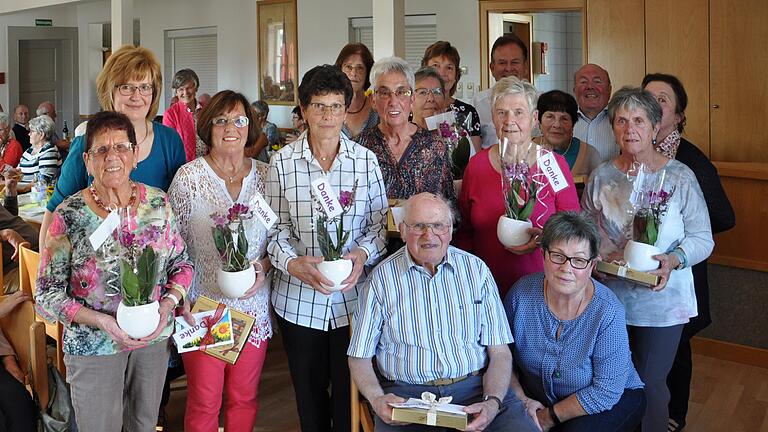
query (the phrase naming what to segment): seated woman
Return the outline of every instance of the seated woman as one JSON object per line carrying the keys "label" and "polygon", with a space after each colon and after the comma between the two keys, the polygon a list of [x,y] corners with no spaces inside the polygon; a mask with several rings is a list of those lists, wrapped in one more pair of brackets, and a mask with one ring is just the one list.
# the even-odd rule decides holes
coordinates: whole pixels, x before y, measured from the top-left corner
{"label": "seated woman", "polygon": [[0,112],[0,172],[4,171],[6,165],[13,167],[17,167],[21,158],[23,151],[20,143],[15,138],[11,137],[12,124],[10,118],[7,113]]}
{"label": "seated woman", "polygon": [[538,117],[542,136],[534,140],[536,142],[564,157],[574,176],[588,176],[601,162],[600,157],[595,148],[573,136],[574,125],[578,120],[578,104],[574,97],[567,93],[557,90],[552,90],[539,96],[537,104]]}
{"label": "seated woman", "polygon": [[46,115],[42,115],[34,118],[29,121],[29,134],[31,146],[23,153],[19,164],[19,168],[22,174],[22,178],[18,186],[17,191],[21,193],[29,192],[35,181],[36,177],[47,183],[51,182],[58,177],[60,170],[61,162],[58,150],[50,140],[54,132],[55,124],[51,118]]}
{"label": "seated woman", "polygon": [[608,288],[590,277],[598,256],[600,240],[596,226],[579,213],[566,211],[555,214],[545,224],[541,240],[545,261],[543,273],[532,274],[519,280],[505,298],[504,304],[515,342],[512,349],[516,371],[512,378],[511,387],[526,406],[528,412],[544,431],[572,432],[581,431],[632,432],[639,423],[645,408],[643,385],[632,363],[622,304]]}
{"label": "seated woman", "polygon": [[[38,310],[47,320],[64,322],[63,351],[77,424],[82,431],[154,430],[169,358],[168,338],[173,330],[173,310],[184,297],[193,277],[193,270],[165,193],[158,189],[130,180],[129,175],[139,161],[133,125],[126,115],[115,112],[100,112],[88,121],[84,153],[82,157],[93,180],[92,185],[65,199],[55,210],[48,234],[46,246],[41,253],[36,298]],[[116,257],[117,242],[114,235],[108,236],[102,245],[95,250],[88,238],[103,224],[111,209],[130,209],[138,229],[143,230],[151,224],[159,230],[158,239],[149,243],[159,258],[157,287],[151,298],[159,301],[160,323],[152,334],[140,340],[133,339],[118,326],[115,315],[122,298],[119,279],[120,262]],[[157,221],[164,221],[162,227],[158,228]]]}

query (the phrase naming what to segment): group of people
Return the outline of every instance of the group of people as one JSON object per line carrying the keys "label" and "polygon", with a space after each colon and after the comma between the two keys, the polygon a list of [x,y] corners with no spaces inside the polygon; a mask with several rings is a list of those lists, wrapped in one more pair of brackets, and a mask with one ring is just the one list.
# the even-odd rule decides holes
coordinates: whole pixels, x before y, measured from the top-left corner
{"label": "group of people", "polygon": [[[65,323],[64,352],[77,426],[83,431],[153,430],[167,374],[174,314],[194,323],[190,308],[202,294],[255,318],[255,325],[237,362],[233,366],[199,351],[181,355],[188,382],[185,431],[216,431],[221,411],[226,431],[252,431],[258,410],[258,385],[274,320],[281,331],[303,431],[344,431],[350,428],[350,378],[376,412],[376,430],[433,430],[426,426],[392,424],[391,405],[427,391],[466,406],[470,430],[571,431],[660,431],[685,425],[685,408],[669,393],[690,385],[690,337],[706,323],[706,260],[713,247],[712,233],[732,227],[734,216],[712,164],[682,136],[687,98],[681,82],[671,75],[650,74],[638,88],[623,88],[612,95],[608,73],[597,65],[585,65],[575,74],[574,97],[560,90],[539,95],[527,79],[528,50],[522,40],[504,35],[493,45],[489,68],[497,83],[468,103],[452,98],[461,75],[459,52],[447,41],[430,45],[416,74],[402,58],[390,57],[375,61],[364,44],[349,44],[342,49],[334,65],[312,67],[300,80],[298,114],[306,128],[265,163],[261,160],[268,108],[228,89],[217,93],[203,105],[194,97],[200,82],[191,70],[178,71],[172,83],[179,100],[155,123],[163,77],[153,53],[141,47],[125,46],[110,56],[96,83],[102,111],[88,121],[85,135],[74,139],[44,218],[39,241],[42,256],[35,299],[40,314]],[[120,297],[114,236],[97,245],[88,241],[113,210],[129,207],[138,227],[158,225],[163,233],[150,243],[162,259],[158,287],[151,296],[160,304],[161,321],[151,336],[131,339],[114,320]],[[669,203],[658,234],[659,284],[648,287],[596,272],[596,262],[619,260],[631,232],[633,183],[642,165],[645,178],[663,177]],[[263,197],[278,218],[270,227],[255,218],[244,221],[250,259],[261,272],[245,295],[235,300],[222,295],[215,280],[219,257],[212,235],[212,215],[240,204],[252,207]],[[535,172],[543,156],[558,166],[558,181],[540,181],[530,216],[529,240],[520,246],[505,247],[497,237],[497,221],[505,214],[504,179],[509,148],[525,149],[517,158]],[[343,226],[346,234],[340,255],[353,265],[339,292],[316,266],[324,261],[320,232]],[[448,144],[426,125],[428,116],[452,111],[471,146],[460,172]],[[346,209],[325,228],[314,185],[325,181]],[[398,239],[386,237],[388,199],[403,200]],[[589,176],[580,199],[572,177]]]}

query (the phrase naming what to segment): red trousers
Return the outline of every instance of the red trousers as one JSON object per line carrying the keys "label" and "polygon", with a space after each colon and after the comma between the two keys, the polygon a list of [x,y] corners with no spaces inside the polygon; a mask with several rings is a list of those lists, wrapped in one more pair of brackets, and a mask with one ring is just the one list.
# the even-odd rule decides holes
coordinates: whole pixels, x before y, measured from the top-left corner
{"label": "red trousers", "polygon": [[268,341],[264,340],[258,348],[247,342],[235,365],[233,365],[198,351],[182,354],[188,385],[188,391],[184,431],[189,432],[217,432],[219,416],[222,403],[222,396],[226,394],[226,403],[224,407],[224,429],[228,432],[252,432],[255,424],[258,408],[258,385],[267,350]]}

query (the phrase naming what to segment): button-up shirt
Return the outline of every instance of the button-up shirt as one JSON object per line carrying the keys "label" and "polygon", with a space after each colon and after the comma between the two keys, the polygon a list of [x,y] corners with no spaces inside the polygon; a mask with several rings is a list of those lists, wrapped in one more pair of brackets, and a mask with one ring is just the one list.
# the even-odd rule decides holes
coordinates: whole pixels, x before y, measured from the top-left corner
{"label": "button-up shirt", "polygon": [[607,109],[603,109],[594,119],[589,119],[579,108],[578,115],[578,121],[574,124],[573,135],[582,141],[591,145],[598,151],[601,161],[611,160],[620,153],[620,149],[616,142],[608,114]]}
{"label": "button-up shirt", "polygon": [[350,357],[369,358],[375,355],[380,373],[387,379],[419,384],[437,379],[461,377],[487,366],[487,346],[509,344],[513,340],[496,285],[488,267],[478,257],[451,246],[433,275],[413,261],[406,246],[382,262],[371,274],[367,285],[361,294],[355,317],[352,338],[347,352]]}
{"label": "button-up shirt", "polygon": [[387,198],[381,172],[375,155],[360,145],[341,136],[339,150],[329,171],[325,172],[313,155],[305,133],[296,141],[284,147],[272,157],[267,185],[267,189],[270,205],[279,218],[270,231],[271,239],[267,249],[271,260],[277,271],[273,278],[272,304],[277,314],[291,323],[320,330],[334,329],[348,325],[357,303],[358,288],[365,282],[365,274],[361,275],[356,287],[346,292],[335,292],[329,296],[324,295],[288,273],[288,262],[299,256],[321,256],[315,225],[318,217],[322,214],[313,200],[311,183],[318,178],[326,178],[337,195],[344,191],[351,191],[357,180],[357,189],[353,206],[343,217],[344,229],[349,232],[349,239],[343,249],[344,254],[356,247],[362,248],[368,255],[367,265],[375,264],[385,249]]}

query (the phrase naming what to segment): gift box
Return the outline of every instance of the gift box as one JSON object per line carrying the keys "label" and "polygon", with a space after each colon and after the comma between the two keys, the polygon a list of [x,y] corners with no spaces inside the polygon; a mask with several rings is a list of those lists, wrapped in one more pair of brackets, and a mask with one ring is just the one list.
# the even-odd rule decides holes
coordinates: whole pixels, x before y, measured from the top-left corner
{"label": "gift box", "polygon": [[631,269],[629,267],[598,260],[596,267],[597,271],[618,277],[622,279],[652,287],[658,285],[660,277],[656,275]]}
{"label": "gift box", "polygon": [[[255,322],[254,317],[231,308],[229,308],[233,341],[233,344],[228,346],[208,348],[203,352],[231,364],[235,364],[247,341]],[[219,306],[218,302],[204,296],[198,297],[192,310],[193,313],[214,310]]]}
{"label": "gift box", "polygon": [[[229,348],[233,346],[234,341],[233,336],[230,310],[225,305],[220,312],[216,308],[212,310],[201,311],[193,314],[196,325],[190,326],[183,317],[176,317],[176,325],[173,338],[179,353],[187,352],[204,349],[221,348]],[[209,333],[208,324],[208,320],[216,321],[211,323],[210,336],[208,341],[205,340]]]}
{"label": "gift box", "polygon": [[422,424],[432,426],[452,428],[462,430],[466,429],[468,422],[468,415],[463,410],[465,406],[450,404],[451,397],[436,399],[433,393],[423,392],[422,399],[410,398],[404,403],[391,403],[392,409],[392,420],[405,423],[409,423]]}
{"label": "gift box", "polygon": [[387,215],[387,237],[400,237],[400,234],[398,228],[399,223],[402,221],[402,209],[400,206],[404,200],[396,199],[388,199],[389,207]]}

